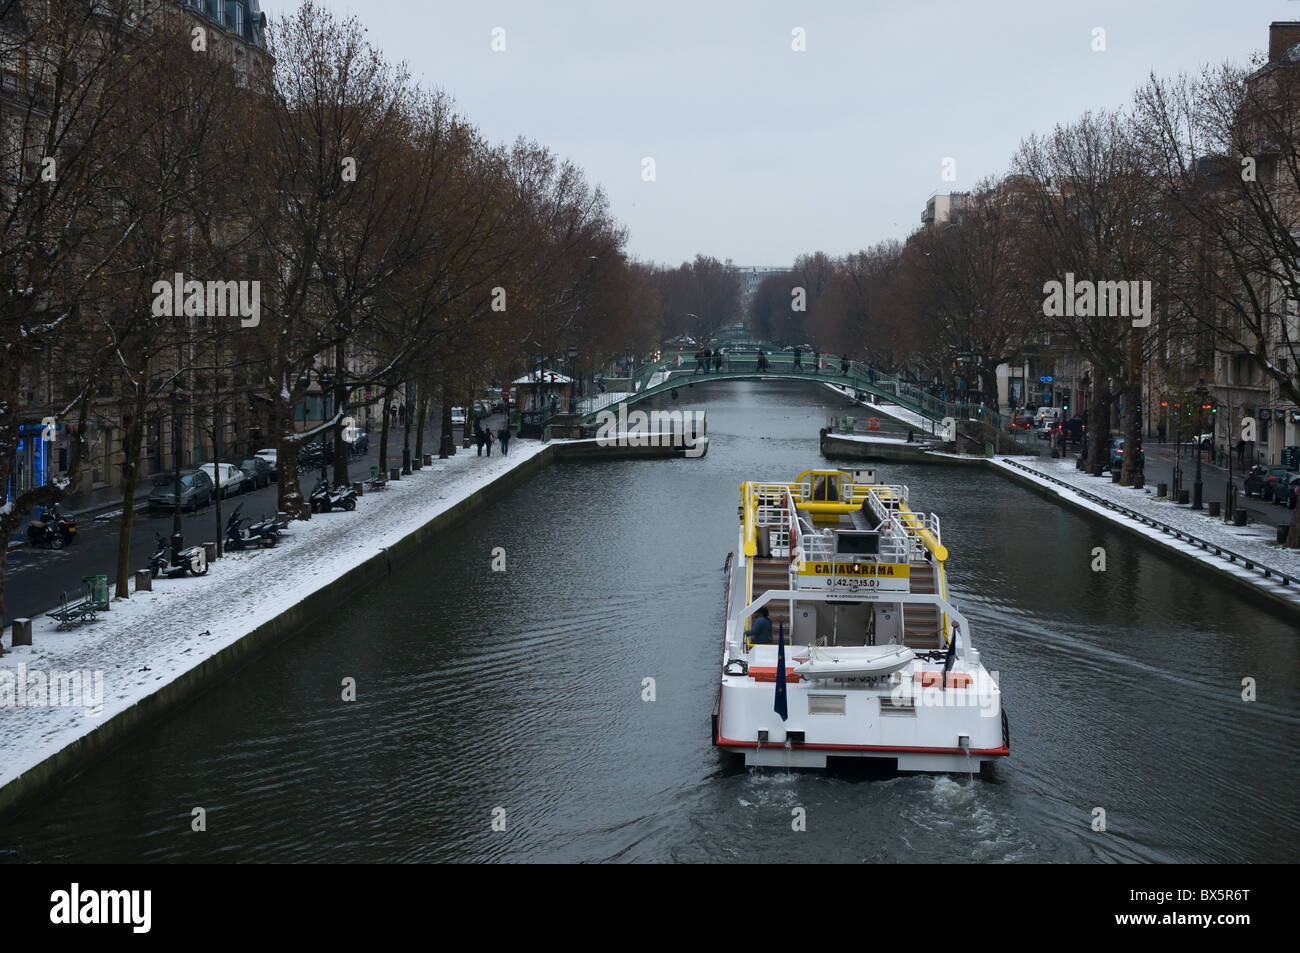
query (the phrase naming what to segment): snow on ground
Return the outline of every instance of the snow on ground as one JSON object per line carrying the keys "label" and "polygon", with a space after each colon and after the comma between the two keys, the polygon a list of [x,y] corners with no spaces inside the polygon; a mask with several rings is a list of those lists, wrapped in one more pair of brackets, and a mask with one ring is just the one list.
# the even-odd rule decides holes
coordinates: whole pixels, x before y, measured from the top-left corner
{"label": "snow on ground", "polygon": [[[294,522],[276,547],[231,553],[212,564],[207,576],[154,580],[154,590],[111,602],[111,611],[68,631],[56,631],[56,621],[44,615],[33,620],[33,645],[8,649],[0,662],[0,787],[81,736],[312,594],[500,476],[543,451],[541,441],[513,441],[509,456],[481,457],[462,451],[358,499],[356,511],[319,514],[305,522]],[[82,707],[5,707],[5,685],[13,692],[21,665],[29,672],[102,672],[103,712],[95,715]]]}
{"label": "snow on ground", "polygon": [[[865,409],[876,410],[885,415],[900,421],[920,431],[931,433],[936,426],[934,421],[899,405],[888,403],[880,403],[858,402]],[[821,381],[825,386],[840,395],[852,399],[855,393],[854,388],[844,385],[827,381]]]}
{"label": "snow on ground", "polygon": [[913,446],[919,449],[922,445],[927,445],[923,439],[910,441],[905,438],[874,435],[854,434],[835,432],[831,435],[838,439],[876,444],[893,444],[905,446]]}
{"label": "snow on ground", "polygon": [[[1193,536],[1247,557],[1259,565],[1300,577],[1300,551],[1284,549],[1276,543],[1275,523],[1251,524],[1246,527],[1236,527],[1186,507],[1156,498],[1150,487],[1139,490],[1112,483],[1109,477],[1096,478],[1076,469],[1073,459],[1018,458],[1016,462],[1096,496],[1113,502]],[[1300,588],[1293,584],[1285,586],[1272,577],[1268,578],[1190,543],[1116,512],[1044,479],[1040,484],[1062,496],[1068,495],[1082,506],[1095,511],[1111,521],[1133,527],[1154,540],[1189,554],[1216,568],[1248,580],[1260,587],[1284,594],[1300,606]],[[1000,458],[990,461],[993,465],[1032,479],[1031,475]],[[1278,523],[1288,521],[1291,511],[1279,507]]]}

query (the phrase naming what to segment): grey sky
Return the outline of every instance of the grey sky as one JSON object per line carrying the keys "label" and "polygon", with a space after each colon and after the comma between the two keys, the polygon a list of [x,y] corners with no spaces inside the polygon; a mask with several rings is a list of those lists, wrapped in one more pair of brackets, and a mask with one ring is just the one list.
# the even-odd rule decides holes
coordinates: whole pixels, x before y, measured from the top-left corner
{"label": "grey sky", "polygon": [[[699,252],[745,264],[785,265],[797,254],[820,249],[836,256],[912,232],[930,193],[967,189],[984,176],[1004,171],[1021,137],[1095,108],[1120,106],[1153,69],[1161,75],[1194,70],[1206,62],[1239,61],[1266,49],[1269,21],[1300,18],[1300,3],[1289,0],[1128,0],[1063,3],[1059,0],[796,2],[717,0],[490,2],[434,0],[321,0],[331,10],[356,13],[391,60],[406,60],[414,75],[453,94],[460,108],[493,142],[527,135],[580,164],[609,194],[614,214],[629,227],[631,254],[675,265]],[[297,5],[291,0],[261,0],[269,18]],[[506,52],[491,51],[493,27],[505,28]],[[1091,51],[1093,28],[1105,28],[1106,52]],[[956,159],[956,181],[941,180],[943,157]],[[657,181],[642,181],[642,158],[655,159]],[[806,30],[806,53],[791,50],[794,28]]]}

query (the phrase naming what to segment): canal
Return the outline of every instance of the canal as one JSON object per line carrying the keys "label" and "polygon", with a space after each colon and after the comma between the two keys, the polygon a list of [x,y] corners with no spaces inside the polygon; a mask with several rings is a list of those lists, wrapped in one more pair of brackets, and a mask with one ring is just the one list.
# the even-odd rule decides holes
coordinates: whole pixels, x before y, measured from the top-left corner
{"label": "canal", "polygon": [[[20,815],[0,822],[0,857],[8,861],[944,861],[1294,861],[1300,840],[1296,760],[1300,703],[1296,629],[1252,600],[979,468],[881,466],[881,479],[910,484],[914,506],[940,513],[954,599],[970,618],[986,666],[1000,673],[1013,753],[984,777],[749,772],[709,745],[709,716],[717,692],[726,554],[735,547],[738,483],[747,478],[787,479],[819,463],[816,429],[845,402],[814,386],[750,382],[682,388],[681,405],[706,409],[712,445],[705,459],[555,465],[443,537],[441,543],[313,628],[275,649]],[[207,832],[191,832],[192,810],[206,809]],[[1242,679],[1256,679],[1258,701],[1242,701]],[[790,829],[794,807],[806,809],[806,832]],[[1107,571],[1091,571],[1095,546],[1106,549]],[[341,700],[346,678],[356,679],[357,701]],[[494,547],[505,549],[505,572],[492,571]],[[646,678],[654,679],[655,701],[642,700]],[[1105,832],[1093,830],[1096,808],[1105,812]]]}

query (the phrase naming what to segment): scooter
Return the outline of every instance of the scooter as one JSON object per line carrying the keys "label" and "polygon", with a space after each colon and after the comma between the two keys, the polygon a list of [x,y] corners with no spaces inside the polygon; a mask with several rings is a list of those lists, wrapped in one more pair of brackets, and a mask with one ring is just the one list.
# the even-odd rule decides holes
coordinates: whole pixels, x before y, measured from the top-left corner
{"label": "scooter", "polygon": [[309,497],[309,505],[312,513],[328,512],[332,509],[343,509],[349,511],[355,510],[356,504],[356,495],[350,486],[331,487],[319,479]]}
{"label": "scooter", "polygon": [[252,522],[239,517],[242,510],[242,503],[229,518],[226,535],[226,546],[232,550],[241,550],[255,543],[267,548],[274,546],[276,538],[265,527],[265,523],[257,523],[241,529],[241,524]]}
{"label": "scooter", "polygon": [[29,543],[33,546],[45,546],[57,550],[74,541],[77,531],[75,518],[59,516],[57,505],[42,506],[39,519],[30,521],[27,533]]}
{"label": "scooter", "polygon": [[190,547],[179,554],[179,558],[174,564],[171,560],[170,541],[156,533],[156,550],[150,559],[150,571],[153,578],[157,578],[160,574],[170,578],[177,578],[183,576],[188,572],[196,576],[206,575],[208,568],[206,557],[206,551],[203,546]]}

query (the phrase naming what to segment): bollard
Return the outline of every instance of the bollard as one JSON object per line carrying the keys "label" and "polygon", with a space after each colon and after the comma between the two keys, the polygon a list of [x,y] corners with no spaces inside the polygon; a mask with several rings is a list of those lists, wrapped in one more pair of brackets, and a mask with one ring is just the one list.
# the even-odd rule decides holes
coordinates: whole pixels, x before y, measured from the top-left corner
{"label": "bollard", "polygon": [[1145,485],[1143,473],[1139,471],[1138,473],[1134,475],[1131,485],[1133,489],[1143,489]]}
{"label": "bollard", "polygon": [[1156,496],[1159,498],[1164,498],[1168,496],[1168,484],[1164,482],[1157,483],[1157,491]]}
{"label": "bollard", "polygon": [[136,571],[135,576],[135,592],[152,591],[152,583],[153,579],[151,571],[146,569]]}
{"label": "bollard", "polygon": [[423,454],[423,466],[432,466],[433,462],[433,458],[432,454]]}
{"label": "bollard", "polygon": [[1220,516],[1221,509],[1221,505],[1220,501],[1207,501],[1207,515],[1212,518],[1216,518]]}
{"label": "bollard", "polygon": [[217,546],[216,542],[204,542],[203,545],[205,551],[205,555],[208,563],[212,563],[217,557]]}
{"label": "bollard", "polygon": [[1189,504],[1191,491],[1188,489],[1180,489],[1178,492],[1177,503],[1182,504]]}
{"label": "bollard", "polygon": [[417,455],[412,455],[412,461],[411,468],[413,472],[418,471],[422,468],[421,456]]}
{"label": "bollard", "polygon": [[16,647],[21,645],[32,646],[32,621],[28,618],[14,618],[12,628],[12,639],[11,644]]}
{"label": "bollard", "polygon": [[1233,521],[1233,526],[1243,527],[1247,525],[1248,513],[1244,508],[1239,508],[1234,512]]}
{"label": "bollard", "polygon": [[390,477],[389,477],[391,481],[399,481],[401,478],[401,468],[394,468],[390,470]]}
{"label": "bollard", "polygon": [[364,492],[364,484],[359,481],[354,481],[351,485],[353,490],[357,497],[361,497]]}
{"label": "bollard", "polygon": [[1112,482],[1118,484],[1122,475],[1122,471],[1119,469],[1112,468],[1111,474],[1111,478]]}
{"label": "bollard", "polygon": [[1059,449],[1053,448],[1051,454],[1052,459],[1060,459],[1061,454]]}
{"label": "bollard", "polygon": [[1076,469],[1081,471],[1085,469],[1085,461],[1081,455],[1075,462]]}

